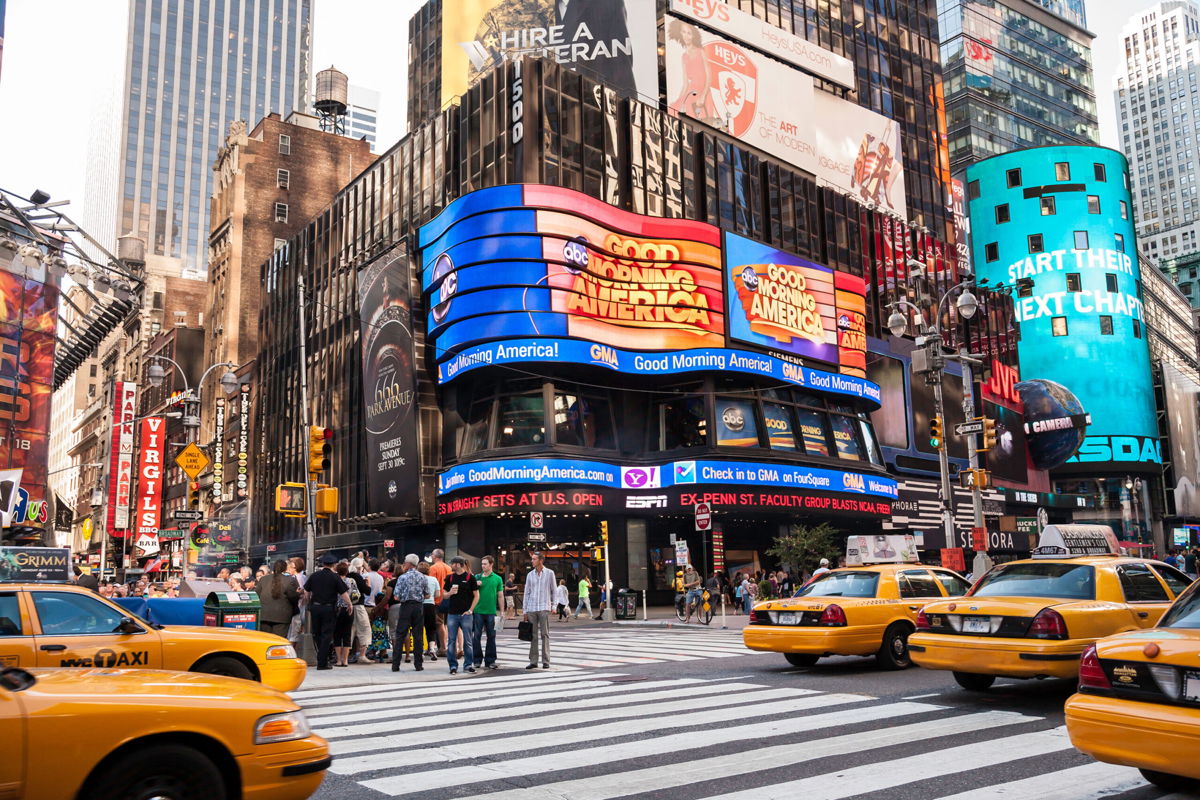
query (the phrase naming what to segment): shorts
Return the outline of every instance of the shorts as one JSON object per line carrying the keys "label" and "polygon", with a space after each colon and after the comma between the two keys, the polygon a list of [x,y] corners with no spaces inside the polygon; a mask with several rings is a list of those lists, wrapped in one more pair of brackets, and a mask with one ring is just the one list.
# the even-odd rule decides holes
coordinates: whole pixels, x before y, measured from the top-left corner
{"label": "shorts", "polygon": [[506,596],[505,599],[506,610],[515,610],[516,606],[515,602],[515,598],[512,596]]}

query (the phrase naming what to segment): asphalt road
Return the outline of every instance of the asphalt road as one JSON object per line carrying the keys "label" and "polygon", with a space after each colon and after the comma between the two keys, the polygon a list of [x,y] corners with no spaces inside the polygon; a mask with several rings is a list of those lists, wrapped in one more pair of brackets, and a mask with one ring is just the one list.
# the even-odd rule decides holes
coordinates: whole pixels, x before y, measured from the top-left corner
{"label": "asphalt road", "polygon": [[[500,671],[413,684],[412,673],[401,673],[392,684],[368,686],[355,677],[355,670],[386,671],[386,666],[350,667],[341,688],[297,694],[315,729],[335,743],[335,763],[316,797],[333,799],[394,797],[595,800],[621,797],[762,800],[769,798],[892,798],[904,800],[1012,798],[1149,800],[1169,796],[1145,783],[1136,770],[1098,764],[1071,748],[1063,730],[1062,706],[1073,685],[1063,681],[1001,681],[985,694],[965,693],[948,674],[917,669],[886,673],[866,659],[834,658],[807,669],[791,668],[780,655],[747,654],[736,631],[620,630],[601,626],[556,640],[578,665],[528,672],[511,658]],[[444,672],[444,661],[426,670]]]}

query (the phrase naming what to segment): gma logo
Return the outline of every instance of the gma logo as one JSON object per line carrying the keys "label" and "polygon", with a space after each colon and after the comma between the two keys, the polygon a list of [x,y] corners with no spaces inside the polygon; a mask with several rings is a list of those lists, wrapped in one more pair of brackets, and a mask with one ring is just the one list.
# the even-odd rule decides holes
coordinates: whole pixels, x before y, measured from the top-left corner
{"label": "gma logo", "polygon": [[613,348],[598,344],[593,344],[590,349],[590,357],[595,361],[610,367],[615,370],[619,368],[617,351]]}

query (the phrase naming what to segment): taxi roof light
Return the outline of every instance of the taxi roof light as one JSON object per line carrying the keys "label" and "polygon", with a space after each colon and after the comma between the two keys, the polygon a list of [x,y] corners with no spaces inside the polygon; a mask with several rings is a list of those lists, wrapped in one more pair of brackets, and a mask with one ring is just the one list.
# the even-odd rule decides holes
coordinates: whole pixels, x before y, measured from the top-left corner
{"label": "taxi roof light", "polygon": [[1148,664],[1146,666],[1160,689],[1169,699],[1178,701],[1181,697],[1182,687],[1181,672],[1172,666],[1160,664]]}
{"label": "taxi roof light", "polygon": [[838,604],[831,604],[825,608],[820,617],[819,624],[823,626],[843,626],[847,625],[847,619],[844,611]]}
{"label": "taxi roof light", "polygon": [[1079,684],[1080,689],[1086,688],[1111,690],[1112,686],[1098,658],[1096,645],[1088,645],[1082,654],[1080,663]]}
{"label": "taxi roof light", "polygon": [[1060,613],[1051,608],[1044,608],[1037,615],[1031,623],[1027,633],[1028,638],[1051,639],[1069,639],[1065,620]]}

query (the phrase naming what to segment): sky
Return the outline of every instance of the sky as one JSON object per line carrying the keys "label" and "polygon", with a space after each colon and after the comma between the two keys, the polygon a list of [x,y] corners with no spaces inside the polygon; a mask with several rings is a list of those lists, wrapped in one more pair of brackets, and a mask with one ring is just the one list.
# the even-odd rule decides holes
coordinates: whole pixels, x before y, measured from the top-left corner
{"label": "sky", "polygon": [[[57,199],[72,199],[67,212],[77,218],[82,215],[89,128],[96,100],[110,81],[120,78],[127,16],[125,0],[8,0],[0,88],[0,107],[7,109],[0,130],[0,187],[27,197],[37,187]],[[378,149],[387,148],[404,134],[408,19],[424,0],[314,0],[313,71],[332,65],[347,73],[351,82],[382,92]],[[1112,76],[1117,66],[1119,32],[1129,16],[1153,4],[1156,0],[1088,0],[1089,28],[1098,35],[1094,45],[1095,76],[1102,144],[1117,145],[1112,99]]]}

